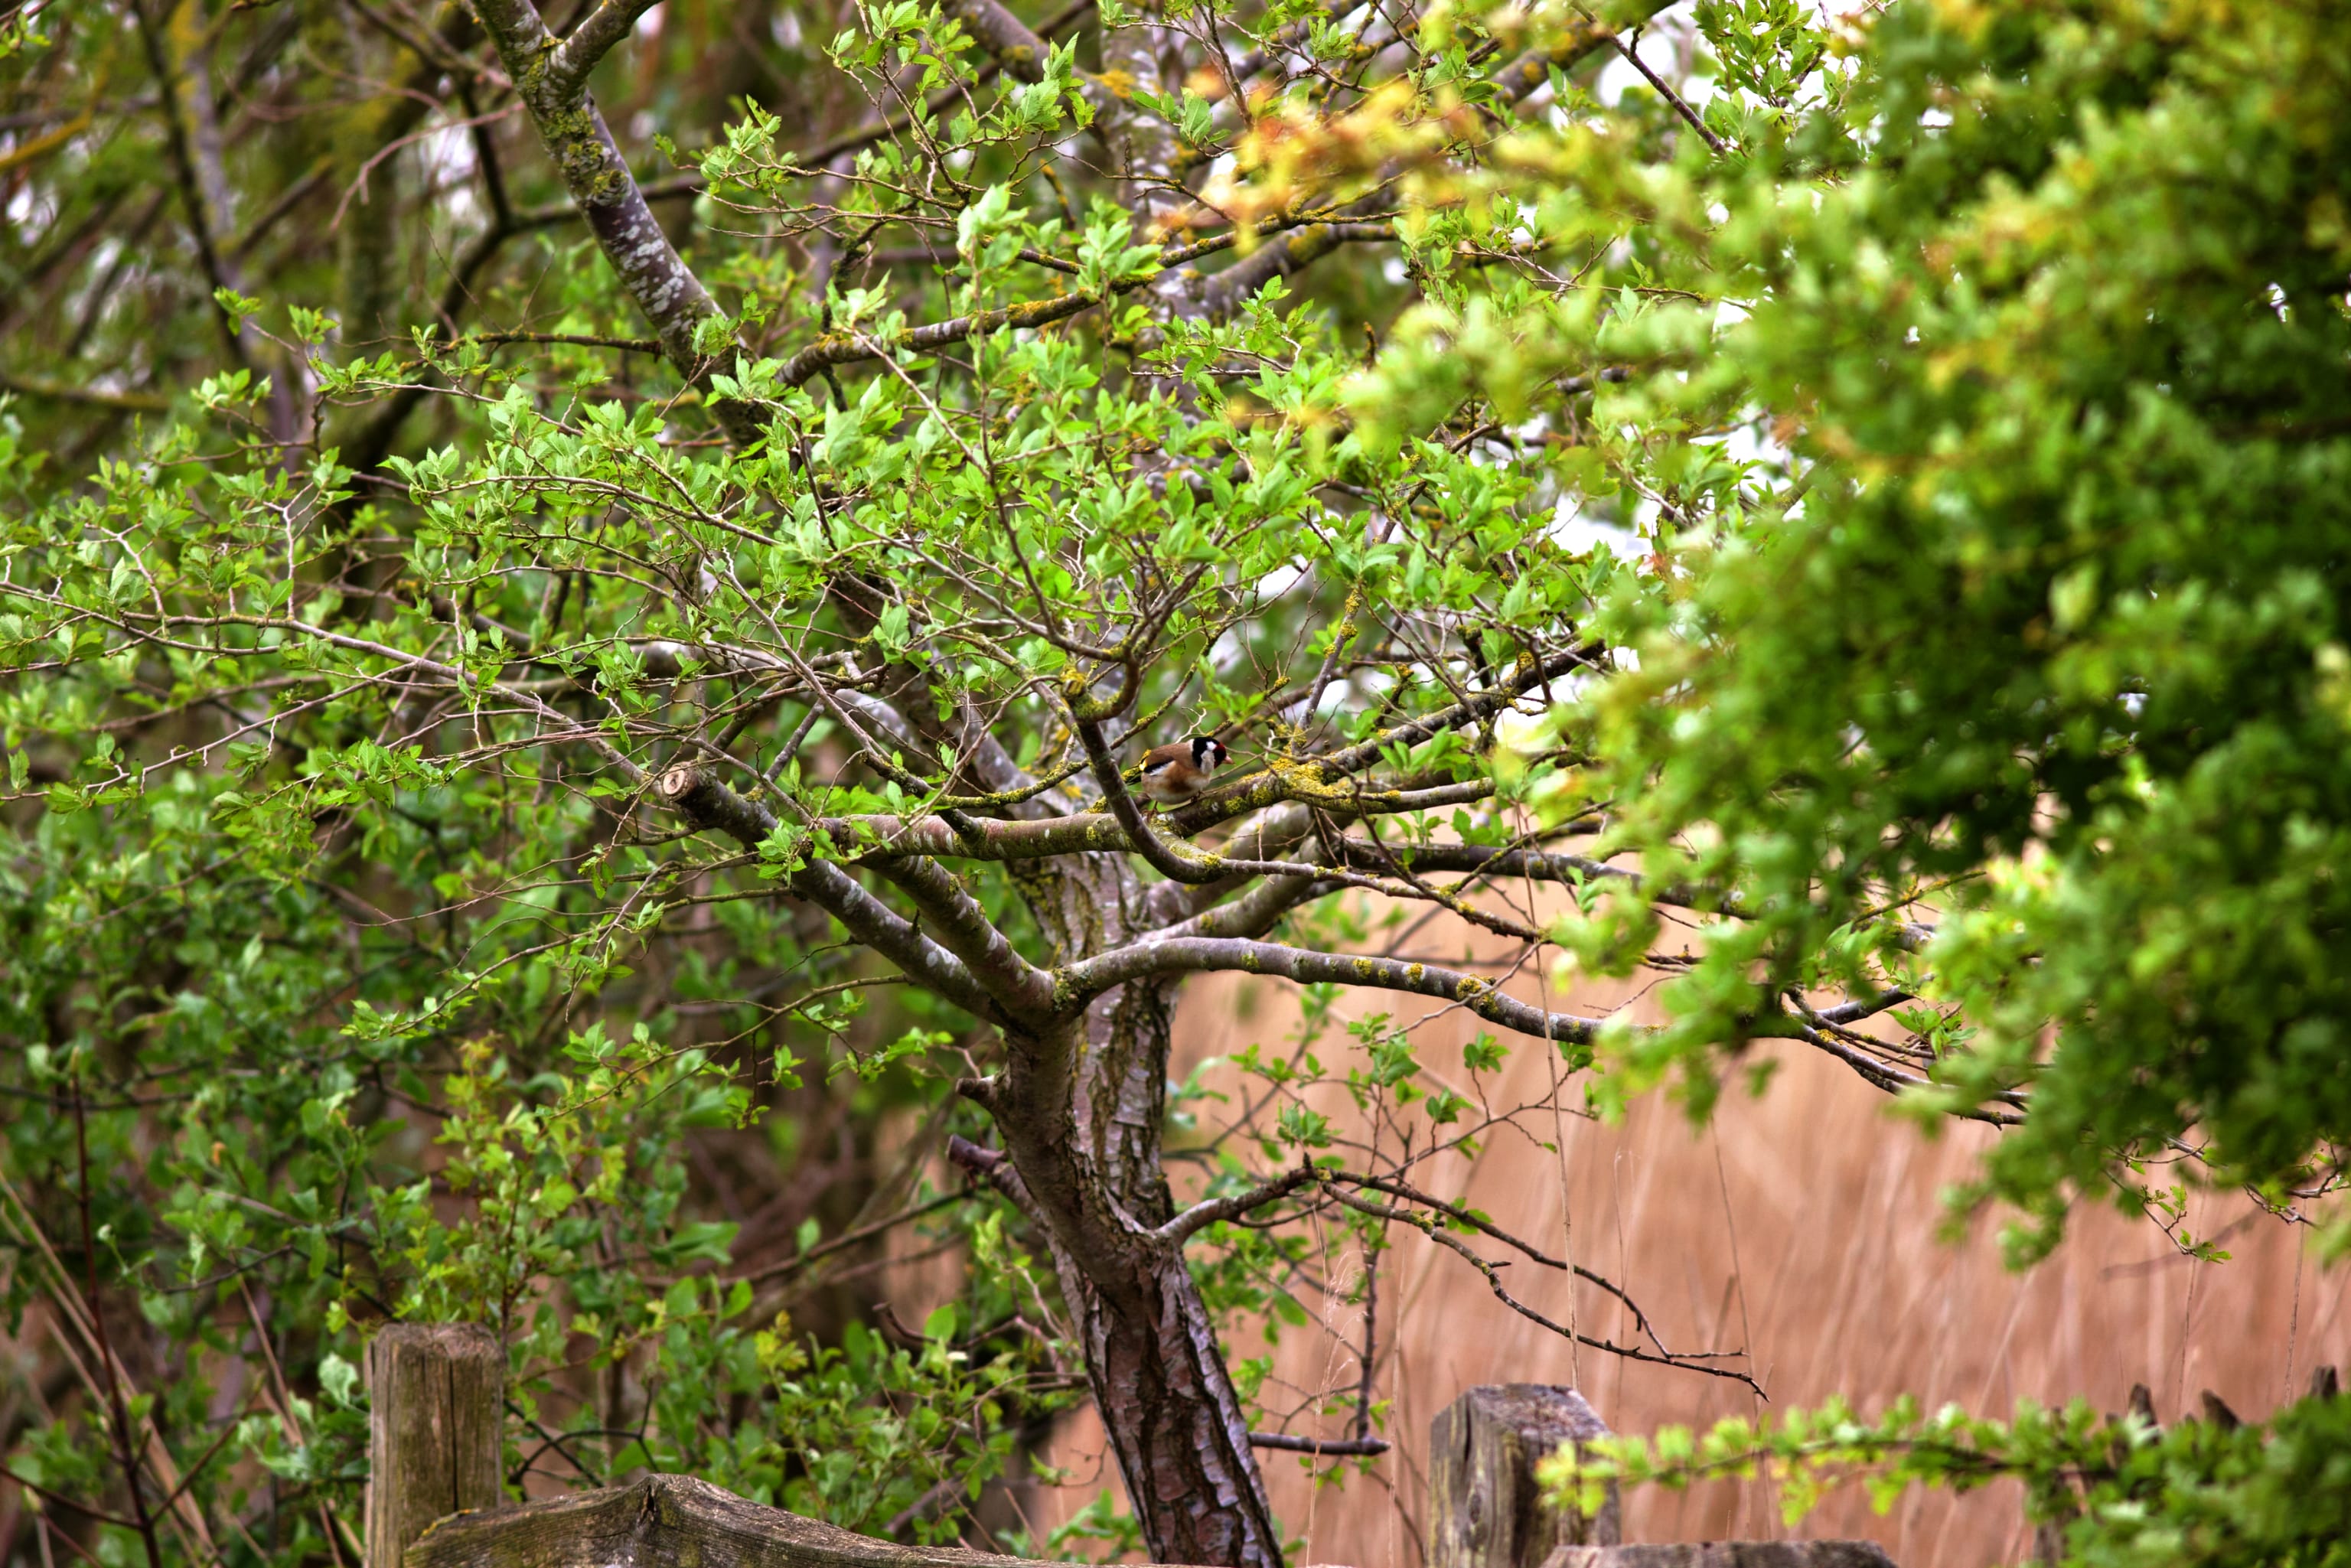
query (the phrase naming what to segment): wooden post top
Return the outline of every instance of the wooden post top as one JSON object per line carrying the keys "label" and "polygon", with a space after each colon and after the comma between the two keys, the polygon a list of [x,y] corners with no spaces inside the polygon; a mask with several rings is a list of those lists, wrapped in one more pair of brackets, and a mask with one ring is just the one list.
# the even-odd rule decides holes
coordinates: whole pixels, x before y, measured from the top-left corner
{"label": "wooden post top", "polygon": [[500,1469],[506,1358],[503,1347],[488,1328],[479,1324],[394,1324],[381,1330],[367,1350],[367,1381],[371,1395],[371,1470],[364,1508],[364,1568],[401,1568],[403,1552],[435,1520],[460,1511],[496,1508],[504,1500]]}
{"label": "wooden post top", "polygon": [[1620,1540],[1620,1508],[1613,1483],[1599,1515],[1590,1518],[1544,1505],[1534,1468],[1564,1443],[1605,1437],[1609,1430],[1578,1392],[1562,1386],[1523,1384],[1471,1387],[1435,1418],[1429,1461],[1430,1503],[1426,1568],[1539,1568],[1557,1547],[1613,1545]]}

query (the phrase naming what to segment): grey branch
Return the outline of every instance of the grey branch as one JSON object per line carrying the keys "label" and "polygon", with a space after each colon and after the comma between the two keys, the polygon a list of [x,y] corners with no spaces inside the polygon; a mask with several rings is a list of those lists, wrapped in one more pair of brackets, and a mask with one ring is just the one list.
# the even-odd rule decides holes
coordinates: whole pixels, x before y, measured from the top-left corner
{"label": "grey branch", "polygon": [[1000,1020],[1003,1012],[959,959],[877,899],[836,865],[812,860],[788,879],[790,889],[840,920],[853,938],[898,966],[908,976],[975,1016]]}
{"label": "grey branch", "polygon": [[547,66],[548,87],[551,92],[566,97],[584,91],[589,76],[604,56],[628,36],[637,21],[657,0],[602,0],[555,50]]}
{"label": "grey branch", "polygon": [[[1070,319],[1103,302],[1091,295],[1068,295],[980,311],[903,330],[894,337],[878,340],[862,333],[834,332],[819,339],[788,361],[777,377],[780,384],[796,387],[829,366],[858,362],[897,351],[923,351],[1006,329],[1033,328]],[[1231,248],[1237,237],[1228,233],[1162,252],[1158,272],[1119,281],[1113,291],[1123,296],[1165,278],[1201,257]],[[1267,233],[1296,226],[1306,220],[1282,220],[1262,225]]]}
{"label": "grey branch", "polygon": [[697,829],[721,831],[754,853],[778,825],[775,815],[766,808],[727,788],[710,769],[688,763],[667,769],[652,786],[654,796]]}
{"label": "grey branch", "polygon": [[[1635,1326],[1661,1354],[1675,1355],[1664,1343],[1645,1312],[1621,1286],[1590,1269],[1548,1254],[1471,1210],[1426,1193],[1399,1179],[1374,1175],[1349,1175],[1332,1178],[1359,1187],[1381,1192],[1442,1214],[1459,1226],[1468,1227],[1501,1242],[1543,1267],[1571,1273],[1615,1297],[1633,1316]],[[1701,1356],[1682,1356],[1676,1359],[1705,1359]]]}
{"label": "grey branch", "polygon": [[1531,692],[1579,669],[1605,674],[1605,648],[1602,643],[1587,643],[1552,653],[1515,671],[1500,685],[1383,732],[1361,743],[1313,758],[1327,778],[1350,773],[1374,764],[1388,747],[1410,747],[1444,731],[1483,723]]}
{"label": "grey branch", "polygon": [[1024,957],[971,895],[957,884],[953,875],[930,859],[904,858],[880,862],[880,873],[915,901],[935,940],[956,956],[982,988],[999,1002],[1019,1014],[1041,1015],[1050,1010],[1054,1000],[1053,977]]}
{"label": "grey branch", "polygon": [[[672,246],[584,85],[587,71],[646,7],[637,0],[604,0],[582,28],[601,28],[576,51],[553,40],[532,0],[478,0],[475,9],[569,193],[625,288],[646,317],[673,367],[692,384],[704,383],[709,365],[696,343],[700,327],[721,314],[705,288]],[[747,445],[763,433],[755,411],[741,403],[721,400],[712,409],[732,443]]]}
{"label": "grey branch", "polygon": [[1157,939],[1174,939],[1190,936],[1263,936],[1290,911],[1337,890],[1343,884],[1333,880],[1294,876],[1266,878],[1230,901],[1206,908],[1199,914],[1159,928],[1154,935]]}
{"label": "grey branch", "polygon": [[[1074,853],[1133,851],[1136,847],[1115,814],[1097,811],[1012,821],[967,817],[967,831],[940,814],[905,817],[874,814],[812,819],[810,827],[831,836],[843,859],[858,860],[909,854],[988,861],[1022,861]],[[1366,791],[1343,807],[1318,800],[1315,804],[1338,818],[1429,809],[1426,803],[1384,791]],[[1210,810],[1202,818],[1189,806],[1168,819],[1186,836],[1236,812]],[[1214,862],[1220,878],[1234,868],[1273,863],[1276,874],[1314,873],[1320,867],[1237,858]],[[1537,880],[1565,880],[1569,873],[1546,869],[1555,861],[1562,868],[1583,858],[1532,855],[1523,864]],[[744,810],[714,798],[706,825],[732,831],[727,821]],[[743,820],[747,828],[765,816],[755,808]],[[1480,865],[1437,865],[1428,869],[1479,869]],[[1520,873],[1518,862],[1510,862],[1512,876]]]}
{"label": "grey branch", "polygon": [[1898,989],[1892,989],[1869,998],[1858,998],[1833,1008],[1819,1010],[1813,1017],[1820,1022],[1838,1026],[1848,1026],[1915,999],[1911,993]]}
{"label": "grey branch", "polygon": [[[1825,1029],[1798,1026],[1785,1031],[1844,1062],[1867,1082],[1888,1093],[1938,1088],[1931,1080],[1888,1063],[1841,1040]],[[1980,1107],[1966,1107],[1951,1110],[1950,1114],[1999,1126],[2022,1125],[2024,1117],[2020,1113]],[[2003,1097],[2018,1103],[2022,1098],[2011,1092]]]}
{"label": "grey branch", "polygon": [[1370,197],[1343,209],[1338,221],[1317,223],[1268,241],[1249,256],[1198,281],[1184,306],[1184,315],[1218,322],[1233,316],[1273,279],[1292,277],[1349,241],[1393,239],[1394,232],[1388,224],[1353,221],[1377,209],[1381,198]]}
{"label": "grey branch", "polygon": [[1049,45],[997,0],[946,0],[945,7],[999,64],[1004,72],[1026,83],[1042,81]]}
{"label": "grey branch", "polygon": [[[1002,1015],[994,998],[959,958],[875,898],[837,864],[811,859],[787,879],[790,890],[841,921],[852,936],[899,967],[908,977],[977,1016],[997,1019]],[[688,764],[669,769],[652,784],[653,794],[696,827],[723,831],[754,852],[778,825],[772,811],[724,787],[706,768]]]}
{"label": "grey branch", "polygon": [[1092,296],[1073,295],[1043,300],[1024,302],[914,328],[880,342],[859,333],[830,333],[793,356],[778,374],[779,384],[796,387],[828,367],[876,358],[876,348],[885,351],[925,350],[1008,328],[1032,328],[1071,318],[1101,302]]}
{"label": "grey branch", "polygon": [[1058,972],[1065,995],[1091,997],[1114,985],[1148,976],[1215,971],[1275,976],[1304,984],[1327,983],[1407,992],[1448,1000],[1500,1027],[1564,1044],[1589,1044],[1600,1030],[1600,1020],[1573,1014],[1551,1012],[1510,997],[1493,982],[1446,968],[1380,956],[1329,954],[1245,938],[1191,937],[1133,944],[1066,967]]}
{"label": "grey branch", "polygon": [[1349,865],[1381,867],[1390,856],[1414,872],[1474,873],[1491,878],[1526,878],[1544,882],[1576,883],[1605,878],[1637,883],[1637,873],[1589,857],[1552,852],[1458,843],[1383,845],[1352,838],[1339,841]]}
{"label": "grey branch", "polygon": [[1153,1240],[1165,1244],[1176,1245],[1207,1227],[1247,1214],[1321,1178],[1319,1171],[1306,1163],[1245,1192],[1198,1203],[1181,1212],[1152,1232]]}

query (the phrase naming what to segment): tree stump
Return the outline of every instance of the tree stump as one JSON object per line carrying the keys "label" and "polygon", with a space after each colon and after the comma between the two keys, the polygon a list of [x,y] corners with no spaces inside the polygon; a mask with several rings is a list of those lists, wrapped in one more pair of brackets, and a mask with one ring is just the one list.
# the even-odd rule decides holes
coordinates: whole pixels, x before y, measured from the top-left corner
{"label": "tree stump", "polygon": [[404,1552],[434,1521],[457,1512],[495,1508],[504,1501],[500,1470],[505,1354],[494,1333],[480,1324],[395,1324],[381,1330],[367,1352],[367,1380],[371,1394],[370,1478],[364,1500],[364,1568],[401,1568]]}
{"label": "tree stump", "polygon": [[1612,1546],[1621,1539],[1621,1507],[1613,1482],[1602,1511],[1593,1518],[1543,1504],[1534,1466],[1567,1441],[1583,1442],[1608,1435],[1608,1429],[1578,1392],[1541,1384],[1472,1387],[1438,1416],[1432,1426],[1427,1568],[1540,1568],[1558,1547]]}

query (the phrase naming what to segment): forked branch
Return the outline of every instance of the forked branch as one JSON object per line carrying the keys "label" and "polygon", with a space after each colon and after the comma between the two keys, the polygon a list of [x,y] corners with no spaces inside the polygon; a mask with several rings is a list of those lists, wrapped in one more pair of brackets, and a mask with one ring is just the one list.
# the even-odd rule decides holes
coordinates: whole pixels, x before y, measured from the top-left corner
{"label": "forked branch", "polygon": [[[703,283],[679,256],[650,206],[585,85],[588,71],[648,7],[644,0],[604,0],[583,26],[595,33],[559,46],[532,0],[477,0],[476,10],[521,98],[542,143],[609,264],[651,324],[671,365],[692,384],[703,384],[710,364],[699,342],[702,327],[721,314]],[[763,424],[749,406],[724,400],[712,409],[733,444],[746,446],[762,435]]]}
{"label": "forked branch", "polygon": [[553,52],[547,65],[547,84],[549,93],[566,98],[583,93],[590,75],[606,54],[627,37],[637,22],[659,0],[601,0]]}

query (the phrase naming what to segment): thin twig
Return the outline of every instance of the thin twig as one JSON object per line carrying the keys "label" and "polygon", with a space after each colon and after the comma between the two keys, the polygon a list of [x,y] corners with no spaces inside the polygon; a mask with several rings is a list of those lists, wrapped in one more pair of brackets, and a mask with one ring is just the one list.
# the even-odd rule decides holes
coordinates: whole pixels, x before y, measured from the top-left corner
{"label": "thin twig", "polygon": [[1612,34],[1609,40],[1617,51],[1678,113],[1703,140],[1718,157],[1727,156],[1727,147],[1707,128],[1702,120],[1682,98],[1639,57],[1635,50],[1640,34],[1636,29],[1630,43],[1621,37]]}
{"label": "thin twig", "polygon": [[1479,1255],[1425,1216],[1354,1197],[1331,1185],[1322,1189],[1332,1200],[1372,1217],[1410,1224],[1431,1240],[1457,1253],[1479,1272],[1498,1300],[1513,1311],[1565,1339],[1628,1359],[1677,1367],[1742,1384],[1761,1396],[1761,1388],[1750,1375],[1729,1368],[1709,1365],[1691,1356],[1656,1354],[1634,1345],[1624,1345],[1569,1329],[1512,1296],[1500,1281],[1499,1265]]}
{"label": "thin twig", "polygon": [[149,1568],[162,1568],[162,1553],[143,1493],[137,1454],[131,1442],[129,1416],[122,1396],[98,1289],[97,1250],[91,1211],[86,1122],[78,1072],[73,1080],[79,1214],[85,1264],[84,1291],[103,1379],[118,1458],[130,1492],[135,1525],[144,1546]]}

